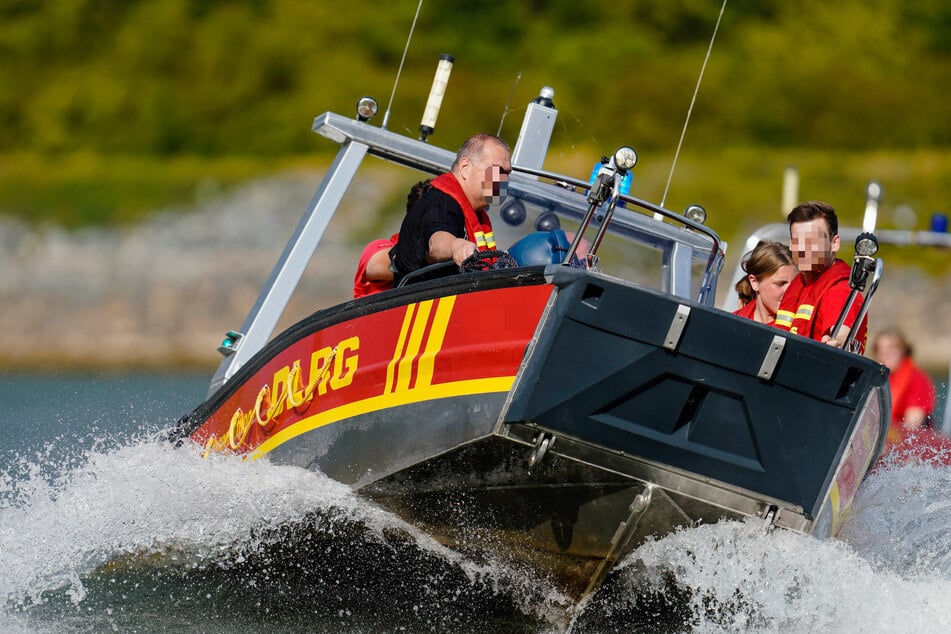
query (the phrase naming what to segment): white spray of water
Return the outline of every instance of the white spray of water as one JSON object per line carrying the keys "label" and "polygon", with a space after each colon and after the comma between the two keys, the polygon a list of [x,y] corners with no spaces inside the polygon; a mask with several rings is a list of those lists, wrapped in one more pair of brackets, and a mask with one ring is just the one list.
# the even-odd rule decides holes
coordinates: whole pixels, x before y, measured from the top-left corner
{"label": "white spray of water", "polygon": [[515,591],[529,610],[543,612],[550,606],[563,604],[565,599],[550,589],[518,581],[519,575],[496,562],[477,564],[467,560],[353,492],[348,487],[311,470],[271,465],[265,460],[249,462],[233,456],[213,456],[204,461],[195,445],[176,447],[162,441],[145,441],[114,449],[87,451],[85,463],[53,478],[43,477],[43,461],[18,466],[16,481],[8,474],[0,474],[0,571],[0,605],[22,609],[44,601],[44,592],[62,590],[78,605],[87,595],[82,579],[100,566],[126,556],[139,557],[156,553],[181,552],[192,565],[222,561],[238,552],[265,530],[305,520],[308,513],[335,514],[352,523],[358,523],[384,542],[384,531],[398,530],[421,550],[458,567],[471,581],[502,592]]}
{"label": "white spray of water", "polygon": [[[23,608],[44,601],[44,593],[59,589],[81,605],[87,592],[82,580],[99,566],[129,556],[176,551],[193,564],[225,561],[269,529],[305,520],[309,512],[335,515],[362,526],[380,539],[395,530],[411,539],[419,549],[457,567],[471,580],[515,596],[526,612],[540,615],[566,606],[564,597],[496,563],[478,565],[445,548],[341,484],[315,472],[218,455],[204,461],[194,446],[174,447],[161,441],[137,441],[121,447],[92,449],[49,478],[50,464],[39,454],[0,477],[0,605]],[[729,522],[693,528],[643,545],[620,565],[619,581],[631,586],[631,596],[662,586],[664,573],[673,573],[676,585],[689,591],[689,627],[700,632],[731,631],[896,631],[951,632],[951,521],[951,470],[914,465],[881,470],[865,481],[840,539],[822,541],[779,530],[767,534],[761,521]],[[18,624],[16,613],[6,613],[5,627]]]}
{"label": "white spray of water", "polygon": [[652,587],[662,591],[665,573],[674,573],[677,586],[689,590],[690,624],[694,631],[802,632],[823,631],[850,632],[882,631],[951,632],[951,535],[948,509],[951,505],[951,470],[919,466],[910,466],[878,472],[865,482],[841,539],[819,540],[780,530],[767,533],[762,521],[726,522],[685,530],[639,547],[621,566],[623,582],[634,588]]}
{"label": "white spray of water", "polygon": [[945,588],[951,590],[951,520],[951,468],[910,464],[881,469],[863,483],[857,511],[843,529],[841,538],[881,569],[905,576],[911,574],[924,578],[931,575],[946,583]]}
{"label": "white spray of water", "polygon": [[52,482],[34,475],[25,485],[22,481],[16,501],[0,511],[0,567],[9,573],[0,578],[0,597],[6,602],[39,601],[41,592],[67,584],[76,601],[85,596],[80,577],[116,556],[159,552],[171,546],[196,547],[199,556],[211,557],[246,538],[261,523],[290,520],[320,500],[324,506],[341,505],[354,506],[345,487],[306,471],[245,462],[234,458],[215,458],[211,468],[191,446],[177,449],[166,443],[155,442],[123,447],[106,453],[90,452],[88,463]]}

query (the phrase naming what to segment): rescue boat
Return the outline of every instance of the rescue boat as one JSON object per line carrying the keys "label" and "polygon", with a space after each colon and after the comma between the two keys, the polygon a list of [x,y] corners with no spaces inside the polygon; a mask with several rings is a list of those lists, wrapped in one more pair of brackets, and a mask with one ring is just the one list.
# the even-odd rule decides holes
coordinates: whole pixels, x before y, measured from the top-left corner
{"label": "rescue boat", "polygon": [[[323,472],[408,521],[447,546],[475,557],[499,557],[530,567],[579,602],[596,591],[616,563],[645,540],[684,527],[725,519],[762,518],[763,525],[821,537],[835,535],[848,513],[858,485],[879,454],[888,425],[887,370],[868,359],[741,318],[715,307],[715,289],[727,246],[703,221],[703,208],[673,211],[622,192],[637,155],[625,146],[596,166],[592,180],[556,174],[542,169],[557,115],[549,88],[528,106],[514,151],[507,199],[493,211],[500,246],[559,227],[576,235],[567,249],[550,251],[551,258],[430,279],[424,270],[395,289],[320,309],[272,338],[274,327],[357,172],[369,158],[408,169],[408,183],[450,170],[453,151],[369,123],[370,103],[363,101],[357,118],[326,112],[315,119],[312,131],[341,147],[241,329],[228,333],[220,349],[224,355],[205,401],[181,421],[174,436],[212,452],[227,452]],[[583,243],[591,246],[582,266],[574,265]]]}

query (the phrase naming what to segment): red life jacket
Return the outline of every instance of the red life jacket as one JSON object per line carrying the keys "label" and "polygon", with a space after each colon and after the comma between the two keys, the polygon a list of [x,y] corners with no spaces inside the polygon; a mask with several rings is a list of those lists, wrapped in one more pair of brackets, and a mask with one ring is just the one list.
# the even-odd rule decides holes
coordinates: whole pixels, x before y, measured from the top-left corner
{"label": "red life jacket", "polygon": [[452,173],[446,173],[433,179],[432,186],[450,196],[460,205],[464,215],[466,234],[466,239],[474,243],[479,251],[488,251],[496,248],[491,222],[484,208],[477,210],[473,208],[459,182]]}

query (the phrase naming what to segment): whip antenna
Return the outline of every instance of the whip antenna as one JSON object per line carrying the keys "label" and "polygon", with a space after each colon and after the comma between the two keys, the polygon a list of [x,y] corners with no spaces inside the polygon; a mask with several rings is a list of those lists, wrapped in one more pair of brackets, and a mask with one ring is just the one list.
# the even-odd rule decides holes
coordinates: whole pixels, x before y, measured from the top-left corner
{"label": "whip antenna", "polygon": [[510,91],[507,102],[502,114],[498,130],[496,136],[501,137],[504,120],[510,108],[510,105],[516,88],[522,76],[522,72],[519,72]]}
{"label": "whip antenna", "polygon": [[419,0],[416,12],[409,32],[400,63],[394,82],[393,88],[381,126],[382,129],[386,129],[389,119],[393,101],[402,70],[404,65],[409,46],[414,32],[417,21],[424,0]]}
{"label": "whip antenna", "polygon": [[[665,188],[663,196],[660,203],[660,207],[664,207],[674,171],[690,118],[704,73],[706,67],[711,54],[712,49],[717,33],[727,2],[727,0],[723,0],[713,33],[708,48],[695,88],[680,137]],[[655,218],[660,217],[656,213]]]}

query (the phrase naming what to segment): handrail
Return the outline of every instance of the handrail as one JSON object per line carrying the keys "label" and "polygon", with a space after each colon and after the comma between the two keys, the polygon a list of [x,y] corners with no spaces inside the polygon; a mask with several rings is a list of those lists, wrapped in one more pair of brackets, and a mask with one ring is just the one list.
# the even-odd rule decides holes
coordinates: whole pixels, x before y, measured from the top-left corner
{"label": "handrail", "polygon": [[862,322],[866,317],[872,299],[878,287],[882,277],[883,271],[883,261],[880,259],[875,259],[875,266],[869,288],[865,296],[864,300],[857,317],[854,323],[855,327],[849,331],[843,344],[843,349],[850,349],[850,344],[855,337]]}
{"label": "handrail", "polygon": [[[701,224],[697,223],[682,215],[655,204],[629,195],[621,194],[619,199],[637,206],[654,214],[659,214],[670,220],[681,224],[689,228],[704,234],[713,242],[713,252],[719,251],[721,242],[719,236],[711,229]],[[583,189],[589,189],[592,184],[588,182],[542,170],[525,168],[513,165],[512,170],[530,175],[548,179]]]}
{"label": "handrail", "polygon": [[[705,266],[703,279],[701,281],[698,301],[703,304],[707,293],[713,292],[712,281],[716,277],[725,254],[721,248],[721,241],[719,237],[713,230],[682,215],[655,204],[633,196],[620,194],[617,199],[634,205],[656,216],[659,215],[704,235],[711,240],[712,246]],[[557,174],[543,170],[525,168],[513,165],[512,171],[551,180],[559,183],[583,189],[589,189],[592,184],[578,179]]]}

